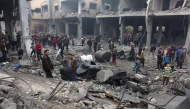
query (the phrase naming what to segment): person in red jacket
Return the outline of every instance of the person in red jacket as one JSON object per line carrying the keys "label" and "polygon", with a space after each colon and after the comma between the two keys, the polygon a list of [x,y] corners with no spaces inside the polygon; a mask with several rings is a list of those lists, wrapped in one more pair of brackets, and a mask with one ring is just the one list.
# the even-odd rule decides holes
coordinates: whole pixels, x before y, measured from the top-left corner
{"label": "person in red jacket", "polygon": [[52,41],[53,45],[53,48],[56,50],[57,39],[54,37]]}
{"label": "person in red jacket", "polygon": [[42,44],[38,41],[36,45],[36,49],[38,61],[41,61],[39,60],[43,58],[41,56]]}

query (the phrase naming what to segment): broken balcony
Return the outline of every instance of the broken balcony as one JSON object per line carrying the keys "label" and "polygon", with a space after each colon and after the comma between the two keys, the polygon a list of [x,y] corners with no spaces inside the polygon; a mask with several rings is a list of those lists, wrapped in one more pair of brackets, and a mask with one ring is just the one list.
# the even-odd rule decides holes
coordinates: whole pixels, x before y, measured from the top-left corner
{"label": "broken balcony", "polygon": [[78,17],[79,16],[78,7],[78,2],[79,4],[78,0],[77,1],[75,0],[62,0],[61,3],[61,16],[67,18],[74,17]]}
{"label": "broken balcony", "polygon": [[120,13],[120,16],[145,16],[146,9],[147,5],[146,0],[139,0],[141,1],[137,0],[121,0],[120,5],[119,4],[120,10],[119,9]]}
{"label": "broken balcony", "polygon": [[118,17],[119,16],[118,12],[119,0],[103,0],[101,1],[100,12],[97,16],[98,17]]}
{"label": "broken balcony", "polygon": [[154,0],[153,3],[152,9],[152,13],[151,14],[155,16],[169,16],[184,15],[189,15],[190,13],[190,0],[187,0],[185,3],[185,0]]}

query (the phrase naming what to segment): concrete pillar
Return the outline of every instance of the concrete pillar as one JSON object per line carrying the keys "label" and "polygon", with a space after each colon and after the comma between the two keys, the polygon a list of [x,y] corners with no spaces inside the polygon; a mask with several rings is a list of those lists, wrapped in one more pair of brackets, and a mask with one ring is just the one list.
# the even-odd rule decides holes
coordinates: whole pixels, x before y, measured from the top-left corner
{"label": "concrete pillar", "polygon": [[190,52],[190,16],[188,16],[188,30],[186,39],[185,44],[185,45],[187,48],[187,52]]}
{"label": "concrete pillar", "polygon": [[104,23],[101,19],[100,24],[100,29],[99,27],[100,30],[99,31],[103,38],[104,38],[105,25],[105,21]]}
{"label": "concrete pillar", "polygon": [[97,25],[95,21],[94,26],[94,34],[95,36],[99,34],[99,30],[97,29],[99,29],[99,25],[98,24]]}
{"label": "concrete pillar", "polygon": [[31,46],[31,42],[33,41],[29,38],[29,25],[28,21],[29,23],[28,18],[29,13],[28,15],[29,11],[27,5],[28,7],[28,5],[26,1],[27,0],[19,0],[19,7],[20,15],[20,19],[22,30],[22,40],[20,40],[24,42],[23,44],[22,42],[22,47],[24,50],[24,46],[25,44],[27,54],[30,55],[31,51],[31,47],[30,49]]}
{"label": "concrete pillar", "polygon": [[78,24],[78,38],[82,38],[82,20],[81,16],[77,19],[79,19]]}
{"label": "concrete pillar", "polygon": [[78,14],[81,14],[82,5],[82,1],[80,0],[78,2]]}
{"label": "concrete pillar", "polygon": [[138,26],[139,28],[138,23],[137,21],[134,21],[133,32],[133,42],[138,31]]}
{"label": "concrete pillar", "polygon": [[123,19],[121,19],[121,23],[120,26],[121,24],[120,31],[120,35],[122,43],[123,43],[124,38],[125,26],[125,20]]}
{"label": "concrete pillar", "polygon": [[162,32],[163,20],[160,20],[159,25],[158,35],[157,39],[157,43],[161,43],[161,37],[162,39],[161,35],[162,37]]}
{"label": "concrete pillar", "polygon": [[148,23],[146,28],[147,30],[147,34],[146,47],[150,47],[151,43],[151,41],[152,29],[153,19],[149,17],[148,19]]}
{"label": "concrete pillar", "polygon": [[116,37],[117,39],[117,29],[115,24],[113,27],[113,37]]}
{"label": "concrete pillar", "polygon": [[68,36],[69,32],[69,24],[67,23],[65,23],[65,34],[67,34]]}
{"label": "concrete pillar", "polygon": [[20,18],[21,22],[20,20],[22,28],[22,36],[24,37],[29,36],[29,31],[28,16],[29,10],[27,9],[28,7],[27,8],[28,5],[26,1],[27,0],[19,0],[19,4]]}

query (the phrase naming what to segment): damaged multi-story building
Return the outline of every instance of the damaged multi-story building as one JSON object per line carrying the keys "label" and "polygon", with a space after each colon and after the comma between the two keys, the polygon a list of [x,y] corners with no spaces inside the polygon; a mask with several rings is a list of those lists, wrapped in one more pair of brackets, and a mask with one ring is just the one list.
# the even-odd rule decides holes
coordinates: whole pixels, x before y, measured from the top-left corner
{"label": "damaged multi-story building", "polygon": [[30,9],[29,16],[29,23],[30,33],[37,33],[47,31],[47,23],[46,21],[42,19],[41,8],[41,3],[45,0],[33,0],[28,3],[30,3],[29,8]]}
{"label": "damaged multi-story building", "polygon": [[[187,38],[185,37],[190,35],[189,26],[189,16],[190,12],[189,5],[189,0],[101,0],[100,5],[100,13],[96,16],[97,20],[97,21],[100,25],[100,33],[101,33],[103,37],[113,37],[117,38],[120,35],[123,41],[123,36],[125,32],[127,33],[126,27],[128,26],[132,26],[133,27],[133,31],[132,33],[134,37],[136,33],[142,33],[142,34],[146,33],[144,39],[145,42],[146,40],[146,46],[150,46],[151,42],[157,43],[161,43],[161,39],[168,40],[172,43],[175,43],[177,36],[179,39],[179,37],[184,39]],[[190,40],[188,36],[185,45],[189,48],[189,42]],[[162,38],[160,38],[164,36],[166,37]]]}
{"label": "damaged multi-story building", "polygon": [[81,37],[84,35],[91,35],[98,34],[98,27],[96,23],[96,16],[99,11],[99,0],[54,0],[50,1],[46,1],[41,3],[42,15],[42,19],[43,19],[47,22],[48,26],[48,31],[51,32],[58,34],[60,33],[67,34],[71,35],[75,37]]}

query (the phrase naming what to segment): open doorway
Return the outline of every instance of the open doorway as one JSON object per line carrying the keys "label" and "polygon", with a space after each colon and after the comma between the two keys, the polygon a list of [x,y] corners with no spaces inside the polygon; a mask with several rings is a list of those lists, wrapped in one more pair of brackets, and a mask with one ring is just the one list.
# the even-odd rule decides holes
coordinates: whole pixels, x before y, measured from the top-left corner
{"label": "open doorway", "polygon": [[163,2],[162,11],[169,10],[170,2],[170,0],[163,0]]}

